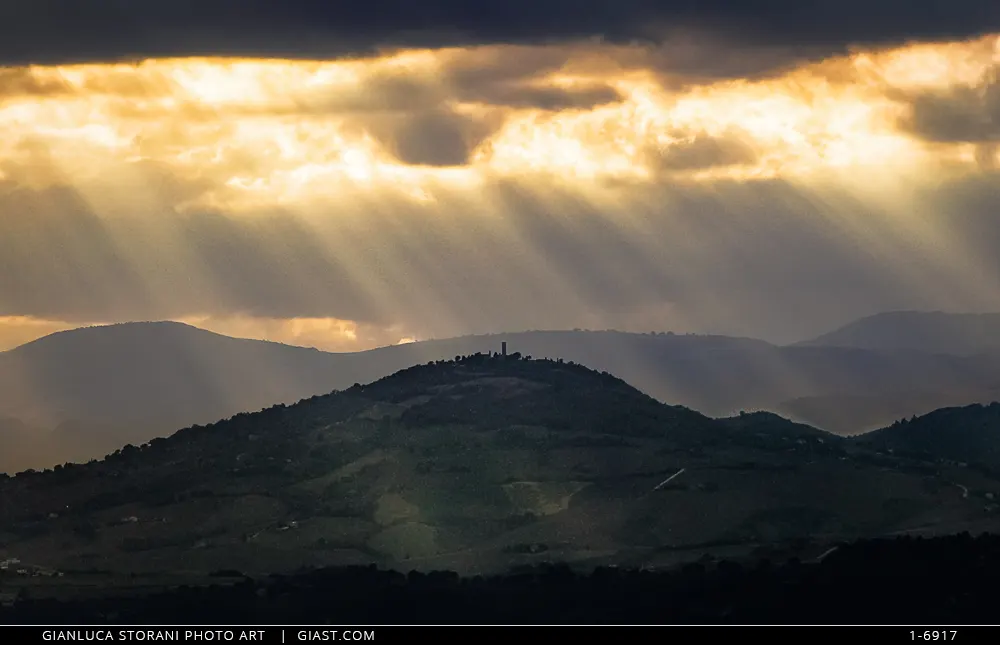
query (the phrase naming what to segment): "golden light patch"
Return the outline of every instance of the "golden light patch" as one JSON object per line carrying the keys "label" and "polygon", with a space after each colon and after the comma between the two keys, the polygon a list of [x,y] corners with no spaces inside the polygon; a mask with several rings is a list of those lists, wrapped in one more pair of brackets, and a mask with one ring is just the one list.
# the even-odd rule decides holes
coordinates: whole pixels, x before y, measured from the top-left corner
{"label": "golden light patch", "polygon": [[[341,352],[360,351],[374,347],[401,344],[399,330],[395,328],[383,328],[360,324],[354,321],[331,318],[273,318],[244,315],[216,316],[201,315],[179,318],[180,322],[228,336],[275,342],[296,346],[311,347],[324,351]],[[410,337],[409,342],[415,342]]]}
{"label": "golden light patch", "polygon": [[899,89],[938,89],[954,85],[973,85],[980,81],[989,68],[1000,63],[1000,36],[992,35],[965,42],[921,44],[888,51],[860,53],[851,58],[854,68],[867,84],[884,83]]}
{"label": "golden light patch", "polygon": [[[0,97],[0,173],[8,180],[35,186],[70,183],[86,194],[102,194],[134,166],[149,184],[166,174],[181,186],[170,208],[260,209],[391,194],[417,203],[434,204],[443,193],[477,192],[487,178],[508,177],[545,182],[555,178],[585,188],[605,178],[654,183],[666,175],[697,182],[775,177],[817,179],[825,175],[871,182],[873,174],[933,172],[943,163],[975,167],[977,161],[955,148],[930,147],[897,127],[908,108],[897,92],[975,84],[1000,60],[1000,38],[992,36],[968,42],[910,46],[887,51],[865,51],[796,69],[778,78],[757,81],[729,80],[674,91],[659,84],[653,71],[613,66],[616,57],[633,60],[637,49],[584,44],[568,48],[562,65],[528,65],[541,50],[516,47],[404,52],[367,59],[328,61],[201,59],[151,60],[132,65],[119,64],[16,68],[16,79]],[[459,88],[456,65],[501,64],[509,58],[528,70],[499,86],[568,92],[601,84],[619,92],[620,101],[558,108],[488,102],[489,91],[469,92]],[[469,140],[467,162],[458,165],[406,164],[396,157],[384,136],[411,137],[426,133],[408,131],[408,119],[428,109],[443,113],[442,123],[461,118],[486,127],[482,141]],[[735,135],[755,153],[741,162],[713,163],[711,156],[695,155],[684,146]],[[435,135],[412,145],[435,146],[441,139]],[[478,83],[467,68],[464,83]]]}
{"label": "golden light patch", "polygon": [[239,316],[216,317],[210,316],[194,316],[181,319],[181,322],[226,335],[238,337],[265,340],[300,346],[314,346],[318,348],[337,348],[352,347],[358,340],[357,330],[359,326],[355,322],[329,318],[298,318],[286,319]]}
{"label": "golden light patch", "polygon": [[42,319],[28,316],[0,316],[0,351],[5,351],[35,340],[43,336],[58,332],[67,330],[82,326],[81,323],[72,323],[63,321]]}

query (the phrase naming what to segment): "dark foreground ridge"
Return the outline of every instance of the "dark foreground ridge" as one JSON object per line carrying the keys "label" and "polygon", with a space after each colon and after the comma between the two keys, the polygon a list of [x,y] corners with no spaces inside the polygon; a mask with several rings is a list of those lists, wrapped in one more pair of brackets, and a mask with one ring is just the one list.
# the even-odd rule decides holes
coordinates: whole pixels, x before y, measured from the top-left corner
{"label": "dark foreground ridge", "polygon": [[814,563],[760,561],[752,568],[726,561],[711,565],[691,564],[678,570],[661,572],[599,568],[587,574],[574,573],[568,566],[548,564],[514,571],[506,576],[463,578],[452,572],[402,573],[369,567],[323,569],[201,588],[183,587],[152,595],[63,602],[22,597],[0,610],[0,623],[15,624],[482,624],[978,624],[993,622],[1000,591],[995,582],[1000,572],[1000,535],[961,535],[930,539],[904,537],[856,542],[839,546]]}

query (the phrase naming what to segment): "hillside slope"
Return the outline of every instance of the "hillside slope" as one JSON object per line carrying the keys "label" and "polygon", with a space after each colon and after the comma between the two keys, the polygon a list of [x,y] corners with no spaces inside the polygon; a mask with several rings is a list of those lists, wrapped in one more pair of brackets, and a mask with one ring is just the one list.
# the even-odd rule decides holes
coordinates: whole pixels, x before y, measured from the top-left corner
{"label": "hillside slope", "polygon": [[179,432],[141,447],[128,447],[100,462],[20,475],[0,482],[0,555],[63,570],[93,569],[124,572],[240,570],[271,572],[306,565],[377,564],[399,568],[491,571],[541,559],[585,563],[663,565],[689,560],[708,552],[737,552],[804,539],[840,539],[924,528],[946,532],[966,522],[993,522],[979,498],[963,496],[952,482],[958,479],[972,491],[1000,489],[1000,483],[986,476],[876,453],[845,440],[765,415],[720,423],[686,408],[661,404],[613,376],[566,362],[477,356],[413,367],[368,385]]}
{"label": "hillside slope", "polygon": [[1000,471],[1000,402],[984,406],[978,404],[960,407],[943,408],[915,418],[901,420],[889,426],[858,438],[858,442],[881,449],[933,459],[944,459],[982,465]]}

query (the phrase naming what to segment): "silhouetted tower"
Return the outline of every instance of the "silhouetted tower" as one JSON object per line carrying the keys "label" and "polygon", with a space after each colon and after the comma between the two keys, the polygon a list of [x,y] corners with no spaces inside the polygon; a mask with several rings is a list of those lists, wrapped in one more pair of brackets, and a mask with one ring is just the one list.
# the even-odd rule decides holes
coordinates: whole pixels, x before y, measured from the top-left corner
{"label": "silhouetted tower", "polygon": [[501,355],[506,357],[507,353],[507,344],[504,340],[501,344]]}

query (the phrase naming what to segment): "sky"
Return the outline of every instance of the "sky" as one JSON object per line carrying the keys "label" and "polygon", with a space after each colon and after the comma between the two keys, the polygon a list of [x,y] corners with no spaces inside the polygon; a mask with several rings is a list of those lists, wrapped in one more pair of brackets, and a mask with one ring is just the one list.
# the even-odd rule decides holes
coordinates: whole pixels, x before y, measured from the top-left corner
{"label": "sky", "polygon": [[819,334],[862,316],[898,309],[1000,311],[1000,4],[990,0],[909,1],[539,0],[483,4],[464,1],[164,0],[0,0],[0,350],[62,329],[134,320],[177,320],[227,334],[344,351],[473,333],[571,328],[722,333],[789,343]]}

